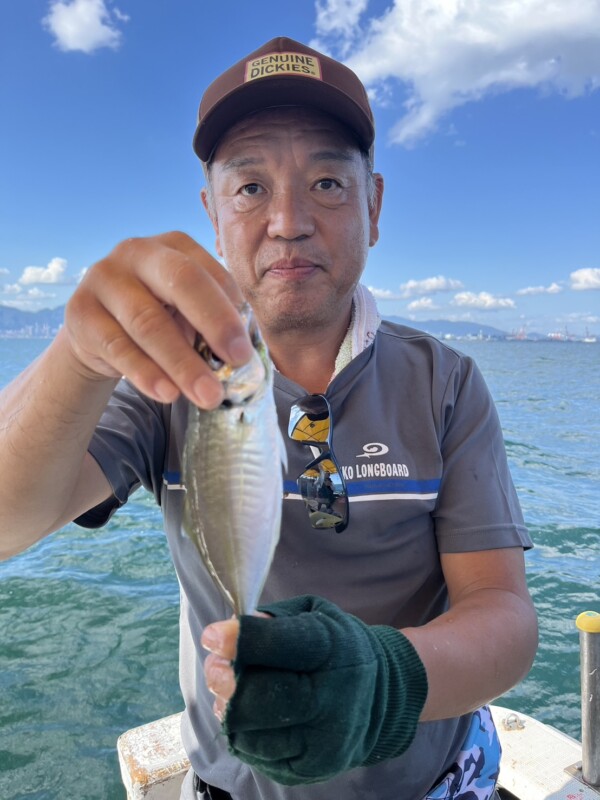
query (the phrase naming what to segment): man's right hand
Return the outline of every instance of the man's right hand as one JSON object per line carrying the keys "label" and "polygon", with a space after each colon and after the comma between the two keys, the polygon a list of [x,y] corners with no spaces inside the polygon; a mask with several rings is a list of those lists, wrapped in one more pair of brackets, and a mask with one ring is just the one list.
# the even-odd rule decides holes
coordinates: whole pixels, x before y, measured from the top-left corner
{"label": "man's right hand", "polygon": [[126,377],[143,393],[160,402],[172,402],[182,393],[191,401],[204,408],[216,407],[222,400],[222,386],[193,348],[196,331],[200,332],[210,347],[221,359],[237,366],[249,360],[252,346],[237,309],[244,300],[232,277],[218,261],[186,234],[174,232],[148,238],[130,239],[121,243],[107,256],[90,268],[67,305],[63,335],[85,377],[96,379]]}
{"label": "man's right hand", "polygon": [[172,402],[181,394],[206,410],[217,406],[222,400],[222,386],[193,347],[196,332],[200,332],[215,354],[237,367],[251,357],[252,347],[238,311],[243,298],[230,275],[209,253],[184,233],[171,233],[149,238],[127,240],[89,269],[67,305],[64,324],[54,342],[30,367],[0,392],[0,532],[0,560],[15,554],[108,498],[113,490],[96,461],[87,452],[89,442],[118,379],[124,374],[140,392],[159,402]]}

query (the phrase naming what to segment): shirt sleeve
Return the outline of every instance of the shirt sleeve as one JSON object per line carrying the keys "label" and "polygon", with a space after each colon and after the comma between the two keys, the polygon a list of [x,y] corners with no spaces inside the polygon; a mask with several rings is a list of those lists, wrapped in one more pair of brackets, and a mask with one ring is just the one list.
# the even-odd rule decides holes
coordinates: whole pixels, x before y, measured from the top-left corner
{"label": "shirt sleeve", "polygon": [[448,553],[471,551],[518,546],[528,548],[532,546],[509,469],[500,422],[492,397],[478,368],[470,358],[461,356],[451,374],[442,400],[441,417],[442,424],[441,445],[443,470],[439,496],[434,515],[439,551]]}
{"label": "shirt sleeve", "polygon": [[75,522],[83,527],[95,528],[104,525],[115,511],[126,502],[131,494],[141,486],[154,493],[159,504],[166,444],[166,434],[163,419],[163,406],[142,395],[126,380],[122,380],[116,388],[100,420],[89,446],[88,450],[99,465],[112,488],[113,496],[106,501],[77,518]]}

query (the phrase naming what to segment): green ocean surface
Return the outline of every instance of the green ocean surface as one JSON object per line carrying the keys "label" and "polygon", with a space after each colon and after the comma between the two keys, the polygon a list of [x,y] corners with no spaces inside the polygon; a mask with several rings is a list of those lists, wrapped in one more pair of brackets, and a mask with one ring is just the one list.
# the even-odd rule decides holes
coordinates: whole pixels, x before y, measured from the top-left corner
{"label": "green ocean surface", "polygon": [[[0,800],[124,800],[115,747],[118,736],[127,729],[182,709],[178,683],[178,619],[179,593],[160,518],[151,496],[141,491],[100,531],[88,531],[71,524],[18,556],[0,564]],[[511,469],[535,547],[526,554],[529,584],[540,619],[540,648],[529,678],[501,699],[499,703],[533,715],[578,739],[580,733],[579,643],[574,621],[579,611],[600,609],[600,345],[569,342],[527,342],[461,341],[452,345],[476,358],[495,399],[503,428]],[[48,341],[0,338],[0,385],[4,385],[48,345]]]}

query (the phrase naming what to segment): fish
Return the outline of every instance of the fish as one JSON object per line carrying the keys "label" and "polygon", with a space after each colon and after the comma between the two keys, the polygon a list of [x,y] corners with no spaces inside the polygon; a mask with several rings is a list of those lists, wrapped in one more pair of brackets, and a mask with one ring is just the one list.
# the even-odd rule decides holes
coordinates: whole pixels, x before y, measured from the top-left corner
{"label": "fish", "polygon": [[182,474],[186,492],[182,520],[184,532],[194,542],[209,573],[224,598],[237,616],[254,612],[271,565],[280,534],[283,487],[282,467],[285,463],[285,448],[278,423],[273,391],[273,366],[249,306],[244,305],[240,313],[247,327],[253,346],[253,355],[249,362],[236,369],[217,359],[201,337],[197,337],[196,348],[222,382],[225,397],[220,406],[212,410],[204,410],[190,403],[182,460]]}

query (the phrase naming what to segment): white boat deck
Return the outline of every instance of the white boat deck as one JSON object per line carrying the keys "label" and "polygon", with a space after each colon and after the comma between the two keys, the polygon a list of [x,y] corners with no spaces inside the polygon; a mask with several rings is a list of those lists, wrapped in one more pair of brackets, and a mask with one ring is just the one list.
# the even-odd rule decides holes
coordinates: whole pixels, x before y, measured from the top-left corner
{"label": "white boat deck", "polygon": [[[503,752],[499,785],[520,800],[600,800],[600,790],[587,786],[573,774],[580,764],[582,755],[581,744],[550,726],[544,724],[525,714],[518,714],[500,706],[492,706],[492,711],[502,744]],[[171,716],[128,731],[119,738],[117,746],[123,782],[127,791],[128,800],[179,800],[181,783],[190,765],[181,744],[179,730],[181,714]]]}
{"label": "white boat deck", "polygon": [[572,774],[580,766],[582,755],[581,743],[562,733],[553,727],[542,723],[532,717],[498,706],[491,706],[492,711],[503,749],[499,782],[501,787],[506,789],[521,800],[600,800],[600,790],[588,786]]}
{"label": "white boat deck", "polygon": [[128,800],[179,800],[181,784],[190,764],[181,743],[180,734],[181,713],[178,713],[130,730],[120,736],[117,742],[117,747],[122,778],[127,794]]}

